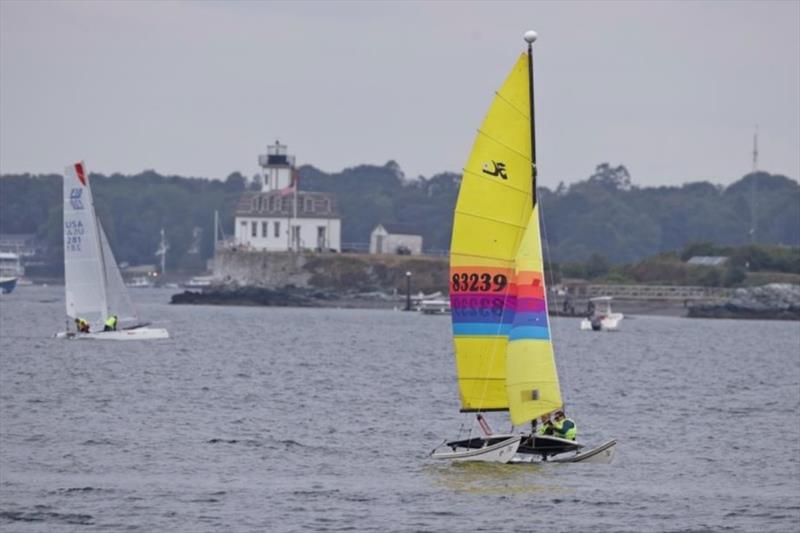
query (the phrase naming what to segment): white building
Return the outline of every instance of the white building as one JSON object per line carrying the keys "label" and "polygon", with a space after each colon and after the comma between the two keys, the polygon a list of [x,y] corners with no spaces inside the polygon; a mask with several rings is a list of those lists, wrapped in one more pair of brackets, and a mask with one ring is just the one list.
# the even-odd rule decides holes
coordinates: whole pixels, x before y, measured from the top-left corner
{"label": "white building", "polygon": [[287,155],[286,146],[277,142],[267,148],[267,155],[259,155],[259,163],[263,170],[261,192],[244,192],[238,203],[235,215],[235,241],[237,245],[256,250],[273,251],[297,251],[302,250],[341,251],[341,220],[338,215],[333,197],[327,193],[298,190],[298,181],[293,156]]}
{"label": "white building", "polygon": [[383,223],[377,225],[371,233],[370,240],[370,254],[399,254],[420,255],[422,252],[422,245],[423,239],[421,235],[415,234],[408,228],[397,224],[387,224]]}

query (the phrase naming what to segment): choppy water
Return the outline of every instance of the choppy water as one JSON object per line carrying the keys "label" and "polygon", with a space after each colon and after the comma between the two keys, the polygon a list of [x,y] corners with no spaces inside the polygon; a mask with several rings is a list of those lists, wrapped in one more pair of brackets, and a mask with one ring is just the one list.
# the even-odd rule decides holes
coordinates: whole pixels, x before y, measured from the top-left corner
{"label": "choppy water", "polygon": [[575,319],[554,321],[557,354],[566,400],[584,441],[595,442],[614,436],[620,443],[612,465],[455,465],[430,461],[425,455],[444,438],[455,436],[465,414],[459,416],[448,318],[389,311],[168,306],[169,292],[146,290],[133,293],[143,314],[169,328],[172,340],[124,343],[58,341],[48,337],[63,326],[63,296],[60,288],[22,287],[0,301],[0,531],[459,531],[797,531],[800,526],[800,323],[716,321],[645,317],[626,320],[618,334],[579,333]]}

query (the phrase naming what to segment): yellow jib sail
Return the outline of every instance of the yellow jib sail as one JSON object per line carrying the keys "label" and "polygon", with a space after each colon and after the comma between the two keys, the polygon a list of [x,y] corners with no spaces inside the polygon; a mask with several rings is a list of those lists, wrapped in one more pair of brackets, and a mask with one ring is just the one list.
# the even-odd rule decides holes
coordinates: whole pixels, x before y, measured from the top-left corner
{"label": "yellow jib sail", "polygon": [[514,316],[506,352],[506,387],[512,424],[519,425],[561,407],[562,403],[549,326],[539,223],[539,210],[536,206],[532,213],[515,261],[515,275],[517,291]]}
{"label": "yellow jib sail", "polygon": [[506,348],[514,320],[516,301],[515,258],[532,213],[532,187],[531,128],[528,62],[528,55],[522,54],[494,99],[479,131],[464,171],[454,218],[450,260],[450,290],[456,364],[462,411],[506,410],[509,406],[506,385]]}

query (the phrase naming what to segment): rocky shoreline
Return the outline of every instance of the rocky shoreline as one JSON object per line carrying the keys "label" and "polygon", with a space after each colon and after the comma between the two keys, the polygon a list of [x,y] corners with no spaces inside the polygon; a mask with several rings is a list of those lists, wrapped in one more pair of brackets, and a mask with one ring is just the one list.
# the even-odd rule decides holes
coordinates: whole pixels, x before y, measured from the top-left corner
{"label": "rocky shoreline", "polygon": [[759,287],[737,289],[731,298],[724,302],[716,304],[693,305],[689,307],[688,316],[692,318],[722,318],[745,319],[786,320],[800,320],[800,286],[789,284],[770,284]]}
{"label": "rocky shoreline", "polygon": [[231,287],[219,286],[197,291],[185,291],[171,296],[171,304],[220,305],[245,306],[302,307],[391,308],[403,305],[406,299],[380,293],[349,293],[333,290],[306,289],[289,286],[277,289],[250,286],[246,287]]}

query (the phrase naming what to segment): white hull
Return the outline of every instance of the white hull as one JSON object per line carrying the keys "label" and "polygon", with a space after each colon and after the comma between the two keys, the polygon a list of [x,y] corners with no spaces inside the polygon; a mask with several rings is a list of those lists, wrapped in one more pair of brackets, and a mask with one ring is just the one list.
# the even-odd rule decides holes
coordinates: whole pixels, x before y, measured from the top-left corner
{"label": "white hull", "polygon": [[612,461],[616,450],[616,440],[611,440],[601,445],[589,450],[582,451],[570,457],[558,458],[553,459],[551,462],[568,463],[580,462],[602,464],[607,464]]}
{"label": "white hull", "polygon": [[161,328],[154,328],[142,327],[127,330],[109,331],[103,331],[91,333],[60,332],[56,334],[57,338],[65,339],[98,340],[110,340],[117,341],[165,339],[169,338],[168,330]]}
{"label": "white hull", "polygon": [[[600,321],[600,331],[610,331],[617,330],[620,322],[625,316],[621,313],[613,313],[603,317]],[[592,321],[585,317],[581,322],[580,329],[583,330],[593,330]]]}
{"label": "white hull", "polygon": [[456,448],[456,450],[436,452],[432,453],[431,457],[435,459],[444,459],[459,462],[473,461],[482,462],[487,462],[508,463],[515,455],[520,444],[522,436],[514,436],[493,445],[480,448]]}
{"label": "white hull", "polygon": [[602,464],[607,464],[611,462],[614,456],[616,449],[616,440],[610,440],[592,449],[560,454],[545,460],[538,454],[521,453],[519,452],[511,459],[510,463],[516,464],[523,463],[573,463],[580,462]]}

